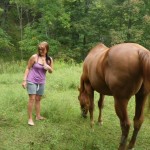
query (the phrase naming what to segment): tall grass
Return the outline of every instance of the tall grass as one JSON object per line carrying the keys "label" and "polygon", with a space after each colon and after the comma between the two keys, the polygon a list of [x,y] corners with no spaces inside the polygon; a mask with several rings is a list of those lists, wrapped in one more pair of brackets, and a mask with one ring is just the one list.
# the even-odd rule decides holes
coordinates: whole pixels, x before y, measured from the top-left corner
{"label": "tall grass", "polygon": [[[47,119],[43,121],[35,121],[35,126],[32,127],[27,125],[27,108],[28,96],[26,91],[21,86],[21,85],[26,64],[25,62],[18,62],[6,63],[2,62],[0,73],[0,90],[1,88],[0,97],[0,150],[70,150],[116,150],[119,142],[121,133],[118,119],[115,113],[114,108],[114,103],[112,97],[105,97],[105,106],[103,112],[103,117],[104,123],[101,127],[97,125],[98,112],[97,105],[98,95],[99,94],[95,93],[95,107],[94,116],[95,120],[94,131],[90,129],[90,124],[89,117],[86,119],[81,118],[80,114],[80,110],[79,103],[77,98],[78,92],[79,81],[82,69],[82,64],[74,64],[76,63],[67,64],[63,62],[54,62],[54,70],[53,74],[47,74],[46,88],[45,93],[42,100],[41,112]],[[150,146],[150,141],[149,143],[150,135],[150,120],[145,117],[145,121],[139,133],[136,146],[136,150],[148,150]],[[128,107],[131,123],[134,115],[134,98],[132,98]],[[129,138],[131,137],[133,126],[131,126]]]}

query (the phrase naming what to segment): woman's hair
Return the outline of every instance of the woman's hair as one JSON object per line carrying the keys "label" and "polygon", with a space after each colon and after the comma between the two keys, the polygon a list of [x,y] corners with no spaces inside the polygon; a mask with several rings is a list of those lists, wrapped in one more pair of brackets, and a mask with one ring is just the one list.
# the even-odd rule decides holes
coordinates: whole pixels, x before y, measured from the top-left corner
{"label": "woman's hair", "polygon": [[[38,46],[38,48],[39,50],[42,44],[43,47],[44,45],[47,51],[46,56],[46,62],[49,66],[51,63],[51,59],[49,55],[48,57],[49,45],[46,41],[41,42]],[[39,57],[40,55],[40,53],[38,52]],[[49,60],[50,63],[48,63]]]}

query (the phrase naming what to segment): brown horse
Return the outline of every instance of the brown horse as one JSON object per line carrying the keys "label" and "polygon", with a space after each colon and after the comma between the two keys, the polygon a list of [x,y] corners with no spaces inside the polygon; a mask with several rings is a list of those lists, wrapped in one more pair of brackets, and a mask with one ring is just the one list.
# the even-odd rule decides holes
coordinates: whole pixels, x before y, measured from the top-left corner
{"label": "brown horse", "polygon": [[[126,148],[131,149],[134,147],[138,133],[143,122],[144,118],[143,114],[145,102],[148,94],[150,90],[150,52],[145,48],[137,44],[133,43],[122,43],[124,44],[119,44],[109,48],[102,44],[99,44],[91,50],[85,59],[83,65],[83,71],[80,82],[79,94],[78,99],[79,99],[82,112],[83,116],[86,116],[89,110],[90,115],[91,125],[92,127],[94,122],[93,120],[94,98],[94,91],[100,92],[100,99],[98,103],[99,104],[100,112],[98,121],[101,122],[101,108],[103,104],[104,95],[109,95],[114,97],[114,101],[115,109],[116,113],[120,120],[120,124],[122,132],[121,139],[119,146],[119,150],[125,150]],[[130,123],[127,110],[128,101],[134,94],[136,103],[135,108],[134,125],[134,129],[132,137],[129,143],[128,147],[126,147],[127,139],[130,127]]]}

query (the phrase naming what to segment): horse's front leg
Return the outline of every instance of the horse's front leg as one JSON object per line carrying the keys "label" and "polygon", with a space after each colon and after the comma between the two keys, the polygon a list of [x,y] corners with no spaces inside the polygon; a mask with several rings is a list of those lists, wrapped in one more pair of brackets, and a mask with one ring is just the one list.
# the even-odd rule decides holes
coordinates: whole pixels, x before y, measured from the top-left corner
{"label": "horse's front leg", "polygon": [[99,113],[98,120],[98,124],[101,125],[103,124],[102,115],[102,111],[104,104],[104,95],[102,94],[101,93],[99,99],[98,103]]}
{"label": "horse's front leg", "polygon": [[94,124],[93,114],[94,108],[94,91],[89,81],[88,82],[85,82],[84,86],[85,84],[85,88],[87,95],[88,101],[89,103],[88,108],[90,116],[90,124],[92,128]]}
{"label": "horse's front leg", "polygon": [[90,90],[88,96],[89,94],[90,104],[89,108],[90,118],[90,124],[92,128],[94,124],[93,112],[94,110],[94,91],[92,89]]}
{"label": "horse's front leg", "polygon": [[135,96],[136,104],[135,110],[134,125],[134,129],[131,140],[130,141],[128,147],[128,149],[133,149],[135,144],[138,133],[142,124],[144,120],[144,114],[143,116],[144,112],[144,107],[147,96],[146,94],[142,94],[145,92],[140,92],[142,91],[138,92]]}
{"label": "horse's front leg", "polygon": [[127,108],[128,100],[126,99],[115,99],[115,107],[116,113],[120,120],[120,124],[122,132],[121,138],[118,150],[126,150],[127,137],[128,137],[130,127],[130,123],[127,112]]}

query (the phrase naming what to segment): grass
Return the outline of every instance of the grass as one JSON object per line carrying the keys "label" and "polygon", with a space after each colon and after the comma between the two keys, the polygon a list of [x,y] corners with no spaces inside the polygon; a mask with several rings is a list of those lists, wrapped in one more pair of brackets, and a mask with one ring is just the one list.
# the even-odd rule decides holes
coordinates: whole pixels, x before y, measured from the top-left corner
{"label": "grass", "polygon": [[[95,120],[94,131],[90,129],[90,122],[89,117],[86,119],[81,118],[80,114],[80,110],[79,103],[77,98],[78,94],[78,90],[77,90],[82,69],[82,64],[66,64],[62,62],[55,62],[55,66],[53,74],[47,74],[47,80],[45,94],[42,100],[41,107],[41,112],[47,119],[43,121],[35,121],[35,126],[31,127],[27,125],[27,108],[28,96],[26,91],[21,86],[23,75],[25,68],[25,62],[17,63],[13,62],[13,63],[2,64],[0,72],[0,87],[1,91],[0,96],[0,149],[3,150],[115,150],[117,149],[121,133],[118,119],[115,113],[114,107],[114,103],[112,97],[105,97],[105,106],[103,112],[103,118],[104,124],[100,127],[97,123],[98,113],[97,102],[99,94],[95,93],[95,107],[94,116]],[[149,131],[150,133],[150,121],[148,117],[146,117],[137,139],[136,150],[148,150],[150,146],[150,141],[149,143],[150,136]],[[134,102],[133,97],[130,102],[128,107],[131,123],[134,115]],[[130,131],[129,140],[133,129],[133,125],[132,124]],[[33,112],[34,116],[35,118],[35,112]]]}

